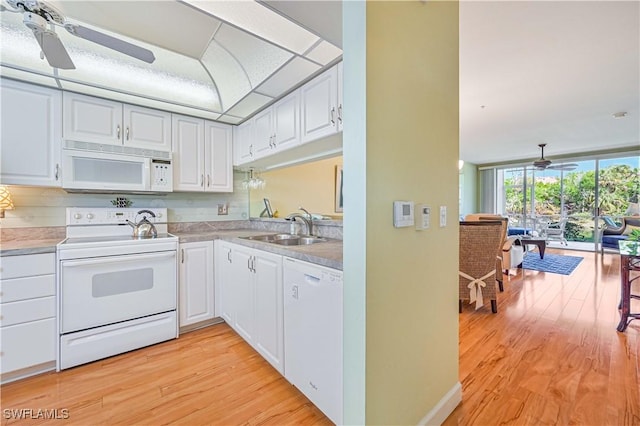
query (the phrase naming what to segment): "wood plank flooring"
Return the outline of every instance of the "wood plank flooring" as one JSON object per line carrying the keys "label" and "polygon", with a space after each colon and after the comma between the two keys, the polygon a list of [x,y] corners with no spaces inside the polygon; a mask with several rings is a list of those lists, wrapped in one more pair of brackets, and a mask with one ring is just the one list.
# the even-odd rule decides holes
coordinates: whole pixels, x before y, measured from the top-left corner
{"label": "wood plank flooring", "polygon": [[[2,425],[26,424],[125,425],[157,425],[164,424],[207,425],[329,425],[333,424],[308,399],[287,381],[256,352],[224,323],[185,334],[178,339],[56,373],[49,373],[1,386]],[[19,421],[5,411],[14,409],[32,409],[32,417],[38,417],[38,409],[47,410],[60,418]],[[67,409],[68,419],[59,419],[64,416]]]}
{"label": "wood plank flooring", "polygon": [[[617,308],[620,292],[619,255],[548,249],[547,252],[585,257],[570,276],[525,270],[505,280],[505,292],[498,294],[498,314],[492,314],[487,306],[476,312],[471,305],[466,305],[460,317],[460,336],[459,349],[460,379],[463,389],[463,401],[449,417],[443,425],[535,425],[546,424],[569,425],[640,425],[640,320],[632,321],[624,333],[616,332],[619,315]],[[640,311],[640,301],[632,301],[632,311]],[[640,281],[631,288],[633,293],[640,294]]]}
{"label": "wood plank flooring", "polygon": [[[640,321],[632,321],[625,333],[618,333],[619,259],[618,255],[568,251],[563,254],[583,256],[583,260],[571,276],[528,271],[505,279],[505,292],[498,295],[498,314],[491,314],[489,307],[476,311],[467,304],[460,316],[460,379],[463,386],[463,402],[446,421],[444,425],[530,425],[547,424],[570,425],[640,425]],[[2,424],[153,425],[173,423],[191,425],[332,424],[329,420],[224,323],[186,334],[179,339],[68,370],[34,377],[1,387]],[[20,422],[5,415],[5,409],[50,409],[68,409],[69,419]],[[640,301],[633,301],[632,310],[640,311]],[[640,281],[632,290],[640,294]],[[549,248],[549,253],[564,253]]]}

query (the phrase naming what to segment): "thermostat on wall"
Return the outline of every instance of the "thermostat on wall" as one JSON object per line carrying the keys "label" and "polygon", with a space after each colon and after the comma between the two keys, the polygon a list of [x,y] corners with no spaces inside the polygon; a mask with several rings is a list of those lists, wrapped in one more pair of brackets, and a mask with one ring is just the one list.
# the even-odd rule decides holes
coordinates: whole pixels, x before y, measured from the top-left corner
{"label": "thermostat on wall", "polygon": [[414,203],[411,201],[394,201],[394,227],[405,227],[414,226]]}

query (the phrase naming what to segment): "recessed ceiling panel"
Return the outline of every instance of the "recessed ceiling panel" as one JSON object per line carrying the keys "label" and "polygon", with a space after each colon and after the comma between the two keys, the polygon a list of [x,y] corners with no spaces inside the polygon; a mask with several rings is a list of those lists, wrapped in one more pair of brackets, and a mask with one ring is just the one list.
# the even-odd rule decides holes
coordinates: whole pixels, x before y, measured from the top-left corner
{"label": "recessed ceiling panel", "polygon": [[322,65],[326,65],[328,64],[342,55],[342,50],[329,43],[325,41],[322,41],[307,54],[305,56],[310,59]]}
{"label": "recessed ceiling panel", "polygon": [[76,70],[58,70],[61,76],[69,80],[105,88],[113,88],[119,91],[152,99],[166,99],[179,104],[190,105],[215,112],[221,112],[220,99],[209,76],[197,60],[182,55],[121,36],[119,38],[151,50],[157,58],[152,65],[83,39],[73,36],[65,31],[57,31],[60,38],[67,49],[76,67]]}
{"label": "recessed ceiling panel", "polygon": [[201,60],[202,63],[206,68],[213,79],[218,89],[221,103],[221,111],[224,111],[234,105],[251,91],[252,87],[248,77],[241,65],[228,51],[220,46],[216,41],[212,41]]}
{"label": "recessed ceiling panel", "polygon": [[228,115],[223,115],[219,117],[218,120],[219,121],[229,124],[235,124],[233,125],[240,123],[243,119],[241,118]]}
{"label": "recessed ceiling panel", "polygon": [[40,59],[40,48],[32,31],[27,28],[23,23],[23,15],[19,13],[6,12],[0,12],[0,61],[4,64],[9,64],[18,66],[23,69],[32,70],[39,73],[53,75],[53,69],[45,59]]}
{"label": "recessed ceiling panel", "polygon": [[229,25],[224,24],[215,35],[215,40],[235,57],[246,73],[251,83],[252,88],[256,86],[262,82],[286,62],[294,56],[290,53],[274,45],[256,37],[246,32],[235,28]]}
{"label": "recessed ceiling panel", "polygon": [[139,40],[194,58],[200,58],[220,23],[218,19],[203,13],[183,3],[172,1],[79,1],[49,1],[73,22],[74,19]]}
{"label": "recessed ceiling panel", "polygon": [[228,111],[228,115],[245,118],[261,108],[273,100],[273,98],[255,93],[251,93],[230,110]]}
{"label": "recessed ceiling panel", "polygon": [[319,37],[267,8],[253,1],[208,1],[186,0],[186,2],[223,20],[248,31],[287,49],[299,54],[303,54],[318,41]]}
{"label": "recessed ceiling panel", "polygon": [[322,68],[318,65],[301,57],[295,57],[292,61],[287,64],[275,74],[256,89],[257,92],[273,97],[279,97]]}

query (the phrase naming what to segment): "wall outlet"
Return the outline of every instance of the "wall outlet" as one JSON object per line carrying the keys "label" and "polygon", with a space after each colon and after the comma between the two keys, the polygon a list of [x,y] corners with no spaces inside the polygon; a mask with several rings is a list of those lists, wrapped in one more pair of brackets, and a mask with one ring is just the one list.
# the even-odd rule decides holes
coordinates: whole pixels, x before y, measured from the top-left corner
{"label": "wall outlet", "polygon": [[224,204],[218,204],[218,215],[228,215],[228,204],[226,203],[222,203]]}

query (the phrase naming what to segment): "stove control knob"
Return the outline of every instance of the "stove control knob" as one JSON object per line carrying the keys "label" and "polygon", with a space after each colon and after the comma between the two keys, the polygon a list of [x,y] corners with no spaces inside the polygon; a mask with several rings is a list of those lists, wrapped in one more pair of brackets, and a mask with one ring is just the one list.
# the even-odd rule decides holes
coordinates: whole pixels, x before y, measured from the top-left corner
{"label": "stove control knob", "polygon": [[74,217],[74,219],[78,220],[82,218],[82,214],[79,213],[75,213],[73,217]]}
{"label": "stove control knob", "polygon": [[162,213],[156,213],[156,218],[161,218],[162,217]]}
{"label": "stove control knob", "polygon": [[86,216],[88,220],[89,219],[90,220],[94,218],[94,215],[90,213],[89,212]]}

